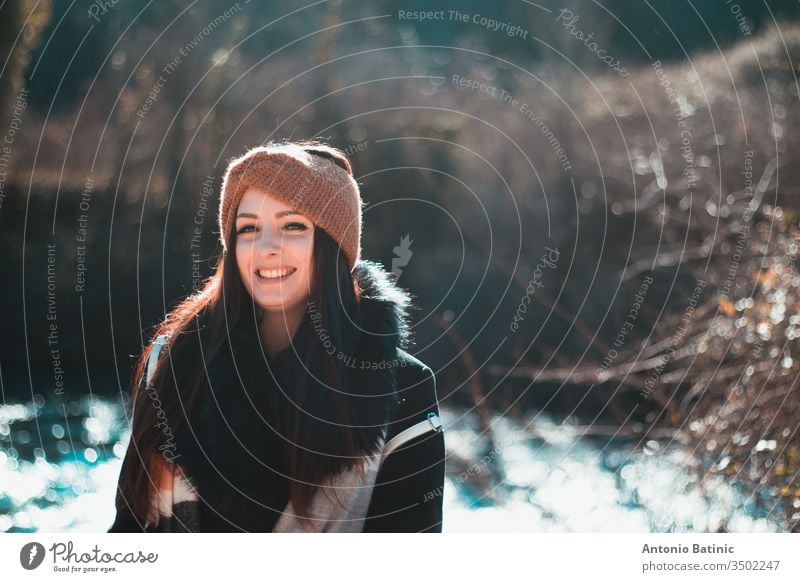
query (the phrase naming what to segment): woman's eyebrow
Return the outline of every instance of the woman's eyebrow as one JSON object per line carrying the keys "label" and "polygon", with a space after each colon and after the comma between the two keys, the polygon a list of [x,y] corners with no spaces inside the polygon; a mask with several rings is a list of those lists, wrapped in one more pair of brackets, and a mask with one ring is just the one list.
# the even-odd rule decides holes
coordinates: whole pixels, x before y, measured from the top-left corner
{"label": "woman's eyebrow", "polygon": [[[276,218],[281,218],[290,215],[299,215],[303,216],[299,212],[291,210],[285,210],[277,213],[275,215]],[[260,216],[250,213],[239,213],[236,218],[244,218],[242,217],[258,219]]]}
{"label": "woman's eyebrow", "polygon": [[276,213],[275,218],[280,218],[291,215],[298,215],[302,216],[300,212],[295,211],[291,210],[286,210]]}

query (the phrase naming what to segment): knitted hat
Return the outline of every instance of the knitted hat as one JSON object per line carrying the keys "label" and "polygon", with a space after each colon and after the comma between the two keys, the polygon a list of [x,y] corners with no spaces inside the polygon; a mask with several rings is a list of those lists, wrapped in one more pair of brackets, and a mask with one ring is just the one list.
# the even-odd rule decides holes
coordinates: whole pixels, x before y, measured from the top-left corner
{"label": "knitted hat", "polygon": [[352,175],[352,168],[346,156],[340,150],[320,144],[311,145],[288,143],[256,147],[229,163],[223,179],[219,215],[220,236],[223,247],[227,252],[227,236],[234,228],[237,209],[245,192],[252,187],[273,196],[307,217],[316,225],[322,228],[342,249],[351,272],[360,258],[361,220],[362,203],[358,186]]}

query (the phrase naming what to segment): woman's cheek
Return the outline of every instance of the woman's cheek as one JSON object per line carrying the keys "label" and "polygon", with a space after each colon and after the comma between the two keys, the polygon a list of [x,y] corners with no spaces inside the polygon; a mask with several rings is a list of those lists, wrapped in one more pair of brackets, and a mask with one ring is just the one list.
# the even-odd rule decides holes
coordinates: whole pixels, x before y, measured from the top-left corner
{"label": "woman's cheek", "polygon": [[250,283],[249,273],[253,270],[250,268],[252,255],[248,243],[237,244],[236,252],[237,264],[241,280],[249,287]]}
{"label": "woman's cheek", "polygon": [[305,253],[306,259],[310,267],[312,260],[314,244],[314,240],[315,238],[313,230],[305,241]]}
{"label": "woman's cheek", "polygon": [[288,246],[291,250],[291,254],[299,259],[302,259],[306,268],[310,268],[310,260],[313,249],[313,237],[309,236],[292,240]]}

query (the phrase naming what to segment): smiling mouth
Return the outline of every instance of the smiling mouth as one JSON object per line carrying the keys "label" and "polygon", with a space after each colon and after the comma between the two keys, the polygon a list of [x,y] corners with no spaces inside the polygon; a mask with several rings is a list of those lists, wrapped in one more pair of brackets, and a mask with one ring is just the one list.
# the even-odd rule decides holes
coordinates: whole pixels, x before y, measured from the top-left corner
{"label": "smiling mouth", "polygon": [[286,267],[279,269],[258,269],[256,272],[256,278],[259,282],[268,283],[280,282],[287,279],[295,273],[297,269],[293,267]]}

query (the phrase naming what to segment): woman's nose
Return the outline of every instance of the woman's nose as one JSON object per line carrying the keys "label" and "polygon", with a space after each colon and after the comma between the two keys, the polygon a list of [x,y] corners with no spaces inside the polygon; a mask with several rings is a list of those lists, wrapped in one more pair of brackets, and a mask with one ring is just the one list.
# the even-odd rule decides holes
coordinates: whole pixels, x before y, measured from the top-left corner
{"label": "woman's nose", "polygon": [[259,252],[266,255],[276,254],[280,251],[281,243],[280,235],[271,229],[264,229],[259,240]]}

